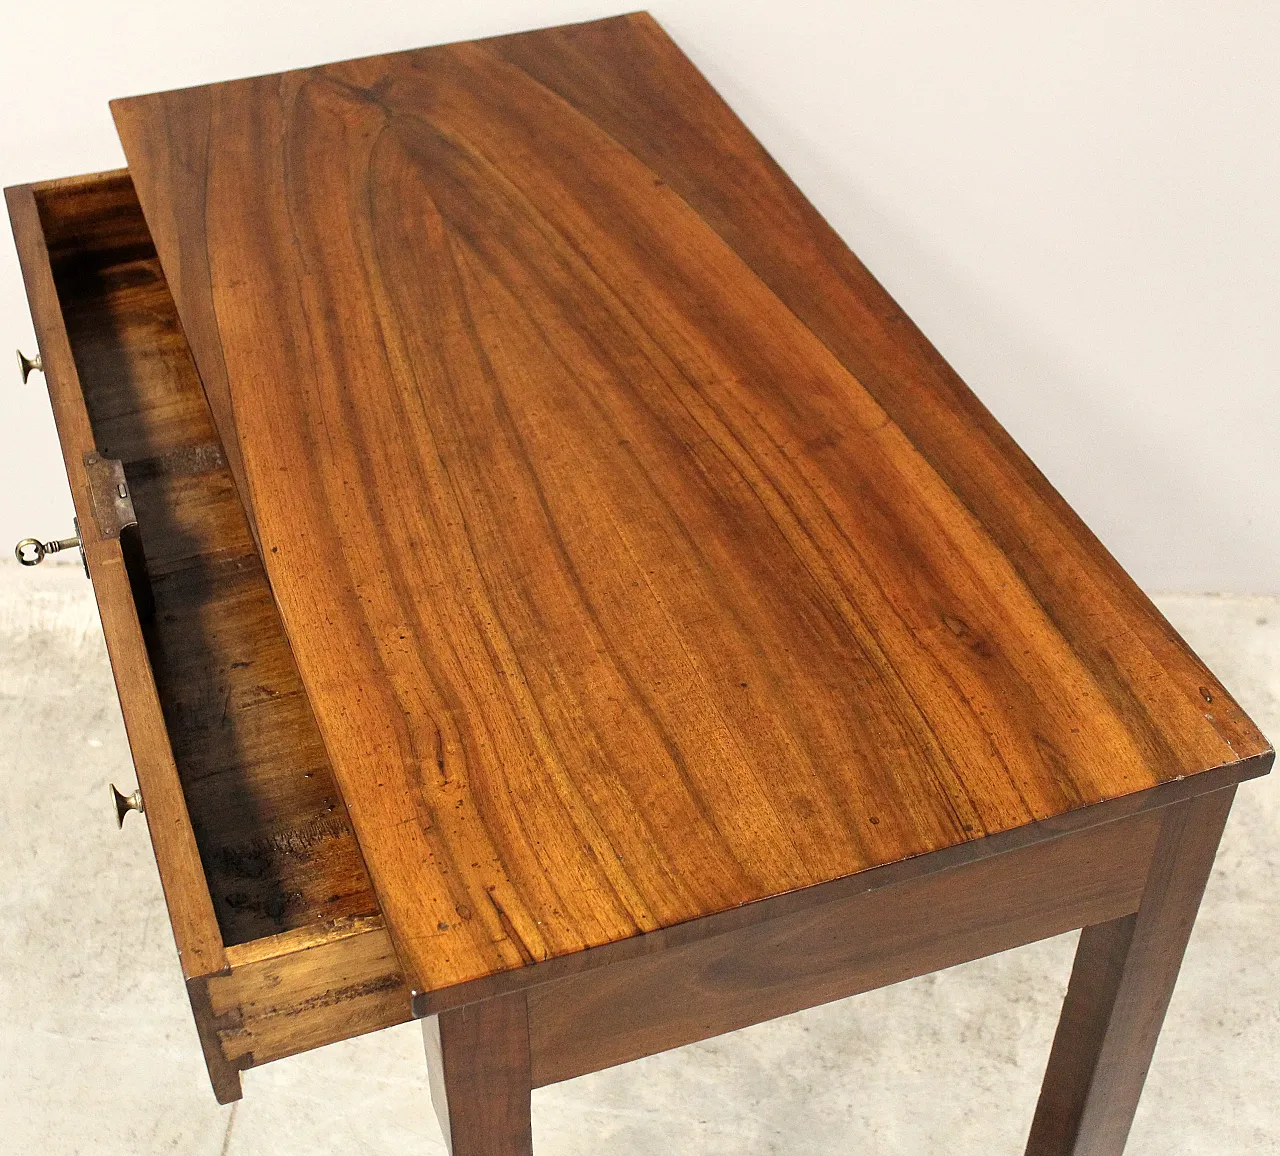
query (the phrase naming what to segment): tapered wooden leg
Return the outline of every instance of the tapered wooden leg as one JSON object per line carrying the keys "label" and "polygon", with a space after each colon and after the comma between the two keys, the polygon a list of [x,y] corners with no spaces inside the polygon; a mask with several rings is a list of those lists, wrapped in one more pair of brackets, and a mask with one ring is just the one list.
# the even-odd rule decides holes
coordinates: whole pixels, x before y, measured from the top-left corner
{"label": "tapered wooden leg", "polygon": [[531,1071],[526,1001],[522,991],[438,1014],[423,1021],[432,1099],[451,1156],[532,1156],[531,1107]]}
{"label": "tapered wooden leg", "polygon": [[1119,1156],[1124,1147],[1193,924],[1234,795],[1234,787],[1178,804],[1167,809],[1139,910],[1129,916],[1083,930],[1027,1149],[1027,1156]]}

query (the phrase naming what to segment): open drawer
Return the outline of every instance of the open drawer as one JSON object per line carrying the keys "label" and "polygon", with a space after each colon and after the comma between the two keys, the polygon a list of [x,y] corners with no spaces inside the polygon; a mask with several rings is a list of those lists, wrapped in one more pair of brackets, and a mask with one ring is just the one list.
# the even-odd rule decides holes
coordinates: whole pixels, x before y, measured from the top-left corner
{"label": "open drawer", "polygon": [[[411,1003],[272,597],[166,282],[127,170],[9,189],[7,197],[53,408],[169,913],[215,1094],[224,1103],[240,1096],[239,1070],[408,1019]],[[144,559],[132,554],[111,515],[115,483],[100,463],[120,460]]]}

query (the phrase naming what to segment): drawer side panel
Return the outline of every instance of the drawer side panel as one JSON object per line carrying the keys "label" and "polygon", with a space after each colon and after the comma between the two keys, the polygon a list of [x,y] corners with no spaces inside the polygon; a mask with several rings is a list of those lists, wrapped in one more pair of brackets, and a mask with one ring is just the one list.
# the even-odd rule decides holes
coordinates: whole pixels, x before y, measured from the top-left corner
{"label": "drawer side panel", "polygon": [[18,185],[5,193],[61,446],[127,732],[146,808],[146,817],[184,975],[188,979],[222,971],[227,966],[224,949],[167,732],[119,541],[100,538],[92,513],[83,456],[96,448],[61,310],[33,187]]}
{"label": "drawer side panel", "polygon": [[122,463],[137,515],[154,615],[143,616],[144,643],[222,942],[228,946],[272,938],[296,929],[324,927],[378,910],[272,598],[167,285],[127,174],[36,186],[35,195],[59,306],[95,451]]}

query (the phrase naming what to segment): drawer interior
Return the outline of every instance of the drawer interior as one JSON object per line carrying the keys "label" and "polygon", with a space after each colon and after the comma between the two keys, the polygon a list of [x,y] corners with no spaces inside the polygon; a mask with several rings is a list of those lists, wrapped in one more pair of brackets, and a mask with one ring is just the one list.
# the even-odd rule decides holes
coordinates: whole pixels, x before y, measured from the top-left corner
{"label": "drawer interior", "polygon": [[378,913],[377,904],[295,665],[168,288],[127,172],[80,186],[44,187],[36,196],[59,300],[98,452],[122,460],[138,518],[155,609],[143,629],[171,744],[224,943],[229,946]]}

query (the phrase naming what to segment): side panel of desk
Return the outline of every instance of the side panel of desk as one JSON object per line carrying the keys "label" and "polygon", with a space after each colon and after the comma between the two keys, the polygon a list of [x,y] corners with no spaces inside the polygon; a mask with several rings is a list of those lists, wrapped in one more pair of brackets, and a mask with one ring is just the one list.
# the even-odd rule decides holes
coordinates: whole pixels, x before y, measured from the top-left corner
{"label": "side panel of desk", "polygon": [[1163,814],[1155,810],[1030,847],[844,899],[654,955],[638,957],[531,989],[527,994],[534,1087],[551,1084],[1093,924],[1120,917],[1137,910]]}

